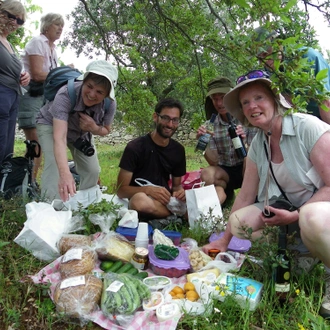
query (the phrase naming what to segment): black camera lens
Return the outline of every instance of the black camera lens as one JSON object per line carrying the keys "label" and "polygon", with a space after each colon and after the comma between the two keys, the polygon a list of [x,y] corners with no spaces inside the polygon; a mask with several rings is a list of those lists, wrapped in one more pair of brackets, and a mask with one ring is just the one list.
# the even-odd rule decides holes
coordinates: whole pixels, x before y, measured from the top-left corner
{"label": "black camera lens", "polygon": [[80,151],[85,155],[89,157],[93,156],[95,152],[95,150],[91,143],[88,141],[81,138],[79,138],[73,143],[74,147]]}

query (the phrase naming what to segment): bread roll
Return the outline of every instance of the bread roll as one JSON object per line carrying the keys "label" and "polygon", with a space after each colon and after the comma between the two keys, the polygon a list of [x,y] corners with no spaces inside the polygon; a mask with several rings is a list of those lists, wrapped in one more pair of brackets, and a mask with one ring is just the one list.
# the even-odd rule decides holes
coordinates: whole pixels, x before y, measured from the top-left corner
{"label": "bread roll", "polygon": [[[70,317],[77,318],[82,318],[89,314],[98,309],[102,292],[102,280],[92,275],[85,275],[78,278],[70,278],[60,282],[57,285],[54,292],[54,301],[56,306],[57,312],[62,313]],[[78,282],[83,284],[77,285],[73,285],[78,283]]]}
{"label": "bread roll", "polygon": [[91,246],[91,237],[89,236],[74,234],[67,234],[62,236],[58,243],[58,247],[61,255],[63,255],[70,249],[75,247],[90,246]]}
{"label": "bread roll", "polygon": [[59,270],[62,280],[71,277],[80,275],[84,275],[90,273],[94,269],[97,259],[97,255],[95,251],[89,247],[82,247],[78,248],[73,248],[67,251],[65,255],[62,258],[61,262],[59,266]]}

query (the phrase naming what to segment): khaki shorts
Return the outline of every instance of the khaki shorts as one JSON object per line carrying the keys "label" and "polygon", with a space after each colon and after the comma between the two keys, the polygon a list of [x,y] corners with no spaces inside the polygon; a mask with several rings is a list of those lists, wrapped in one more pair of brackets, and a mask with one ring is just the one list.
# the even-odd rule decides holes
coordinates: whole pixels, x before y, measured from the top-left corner
{"label": "khaki shorts", "polygon": [[25,128],[36,128],[36,116],[39,111],[44,104],[44,96],[31,97],[28,92],[21,96],[20,95],[20,99],[18,111],[18,121],[19,127],[20,129]]}

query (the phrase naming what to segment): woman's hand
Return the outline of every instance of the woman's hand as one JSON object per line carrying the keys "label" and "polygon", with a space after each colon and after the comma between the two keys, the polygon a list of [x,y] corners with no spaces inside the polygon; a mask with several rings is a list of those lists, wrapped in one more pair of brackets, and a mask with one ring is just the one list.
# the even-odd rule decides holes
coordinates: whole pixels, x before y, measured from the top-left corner
{"label": "woman's hand", "polygon": [[70,171],[69,173],[64,173],[60,175],[58,186],[60,196],[63,202],[68,201],[70,196],[72,197],[75,195],[76,191],[76,187],[74,179]]}
{"label": "woman's hand", "polygon": [[247,138],[246,137],[246,135],[242,125],[237,125],[236,130],[236,134],[239,136],[243,139]]}
{"label": "woman's hand", "polygon": [[298,211],[288,211],[284,209],[275,208],[271,206],[268,207],[269,212],[274,213],[274,215],[270,217],[265,216],[263,212],[261,212],[260,217],[261,220],[268,226],[280,226],[287,225],[296,221],[298,221],[299,217],[299,215]]}
{"label": "woman's hand", "polygon": [[81,130],[88,132],[92,132],[90,133],[96,132],[99,128],[99,127],[95,122],[92,117],[91,117],[88,115],[83,113],[79,113],[79,118],[80,116],[79,123]]}
{"label": "woman's hand", "polygon": [[25,86],[27,86],[29,84],[30,80],[30,74],[26,71],[25,71],[21,73],[20,78],[20,85]]}

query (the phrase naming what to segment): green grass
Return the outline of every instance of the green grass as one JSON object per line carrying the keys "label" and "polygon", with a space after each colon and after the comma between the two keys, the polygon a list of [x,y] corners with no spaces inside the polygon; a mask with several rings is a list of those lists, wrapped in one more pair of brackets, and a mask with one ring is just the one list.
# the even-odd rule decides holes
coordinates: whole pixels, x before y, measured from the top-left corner
{"label": "green grass", "polygon": [[[201,329],[205,330],[228,329],[256,329],[287,329],[308,330],[330,329],[330,323],[317,315],[323,295],[322,266],[318,265],[308,274],[304,273],[293,278],[290,295],[290,300],[284,308],[280,308],[274,292],[271,277],[271,267],[274,262],[273,254],[277,246],[268,242],[262,241],[255,243],[249,253],[262,259],[264,263],[263,268],[251,261],[248,256],[238,274],[260,281],[264,284],[264,292],[260,304],[254,312],[238,307],[237,303],[230,297],[222,303],[216,300],[211,315],[193,316],[185,316],[180,320],[177,329],[184,330]],[[62,329],[75,330],[81,329],[79,325],[68,322],[60,318],[56,313],[55,306],[48,296],[48,285],[34,285],[28,276],[36,273],[47,264],[38,260],[12,241],[21,230],[26,219],[25,212],[25,202],[19,199],[9,201],[0,201],[1,214],[0,219],[0,329],[24,330],[45,329],[58,330]],[[98,146],[98,152],[102,170],[101,175],[101,182],[108,187],[108,193],[115,193],[115,188],[118,171],[118,165],[124,146],[111,146],[103,144]],[[190,230],[186,225],[167,228],[181,231],[183,238],[189,237],[197,240],[200,246],[207,242],[208,237],[201,229]],[[187,170],[193,170],[206,166],[202,156],[193,152],[194,146],[186,147],[187,159]],[[24,146],[23,142],[18,142],[15,147],[16,154],[24,154]],[[90,322],[83,329],[101,329],[96,324]],[[229,208],[223,210],[225,219],[228,218]],[[89,231],[97,229],[90,226]]]}

